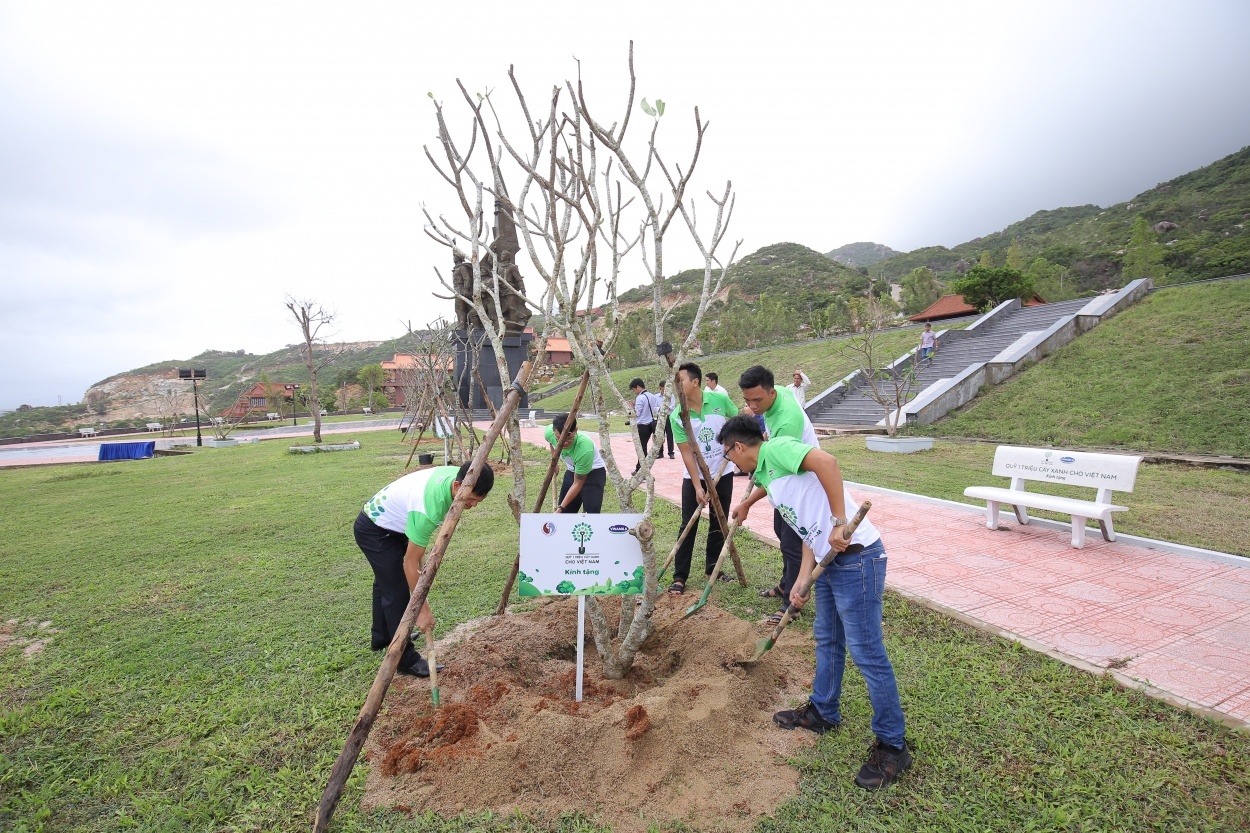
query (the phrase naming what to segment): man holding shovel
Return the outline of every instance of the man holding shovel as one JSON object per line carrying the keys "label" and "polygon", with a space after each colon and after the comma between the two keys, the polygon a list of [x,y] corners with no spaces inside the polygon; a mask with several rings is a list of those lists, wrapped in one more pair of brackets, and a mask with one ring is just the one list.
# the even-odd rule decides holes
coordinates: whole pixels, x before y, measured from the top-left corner
{"label": "man holding shovel", "polygon": [[[680,414],[676,411],[670,414],[670,430],[680,452],[686,469],[682,489],[682,525],[683,529],[708,501],[707,490],[712,487],[703,480],[696,457],[695,442],[713,477],[719,472],[724,455],[717,434],[728,419],[738,414],[737,408],[727,395],[701,389],[702,373],[698,365],[688,362],[681,365],[677,372],[677,382],[686,399],[694,438],[687,436]],[[695,520],[693,529],[683,538],[675,556],[673,579],[668,591],[676,596],[685,592],[699,521]],[[724,542],[724,533],[714,511],[711,515],[705,555],[705,575],[711,576]],[[733,487],[732,468],[721,475],[716,490],[722,507],[730,507]],[[728,582],[733,580],[722,573],[720,578]]]}
{"label": "man holding shovel", "polygon": [[[784,729],[804,728],[820,734],[841,726],[840,698],[847,651],[864,677],[873,709],[872,726],[876,739],[854,782],[865,789],[887,788],[912,763],[895,675],[883,643],[882,612],[886,557],[881,538],[872,523],[864,519],[848,542],[839,529],[858,508],[843,482],[835,457],[788,437],[765,440],[755,419],[744,416],[728,420],[718,436],[729,459],[743,472],[754,472],[754,481],[802,541],[802,564],[789,601],[800,609],[809,600],[799,595],[819,559],[827,567],[815,582],[816,618],[814,628],[816,647],[816,673],[810,700],[796,709],[777,712],[773,720]],[[732,511],[735,518],[742,520],[756,498],[754,494]]]}
{"label": "man holding shovel", "polygon": [[[437,533],[471,465],[466,462],[462,467],[448,466],[435,467],[406,475],[384,487],[370,499],[355,521],[354,536],[375,574],[373,586],[373,618],[371,648],[384,650],[392,641],[421,573],[421,563],[432,536]],[[397,672],[427,678],[430,672],[428,661],[409,642],[398,665]],[[478,505],[493,488],[494,472],[484,465],[464,503],[466,510]],[[429,635],[436,623],[427,601],[416,620],[416,627]]]}

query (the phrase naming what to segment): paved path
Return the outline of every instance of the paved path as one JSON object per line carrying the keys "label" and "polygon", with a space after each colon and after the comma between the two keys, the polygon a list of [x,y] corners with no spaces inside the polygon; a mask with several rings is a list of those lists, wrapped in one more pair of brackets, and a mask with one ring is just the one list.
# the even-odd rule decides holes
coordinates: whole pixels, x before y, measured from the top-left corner
{"label": "paved path", "polygon": [[[1110,544],[1094,533],[1081,551],[1070,547],[1070,532],[1017,524],[1009,512],[1001,523],[1006,530],[989,531],[983,514],[850,488],[856,499],[873,501],[872,519],[884,538],[890,562],[886,583],[894,590],[1081,667],[1108,670],[1122,680],[1184,707],[1230,717],[1244,727],[1250,724],[1250,566],[1235,566],[1120,543]],[[679,504],[683,467],[680,458],[659,460],[654,468],[658,494]],[[773,542],[772,514],[766,505],[754,508],[746,528]],[[623,469],[636,459],[629,436],[613,436],[612,449]],[[525,441],[545,446],[541,429],[522,429]],[[752,576],[763,587],[776,576]],[[735,501],[746,487],[735,484]]]}

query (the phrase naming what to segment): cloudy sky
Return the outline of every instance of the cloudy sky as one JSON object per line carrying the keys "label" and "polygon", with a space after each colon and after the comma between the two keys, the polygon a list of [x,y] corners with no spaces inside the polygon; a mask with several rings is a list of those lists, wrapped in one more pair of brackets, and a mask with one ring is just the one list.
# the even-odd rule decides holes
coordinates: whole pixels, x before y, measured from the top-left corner
{"label": "cloudy sky", "polygon": [[[422,235],[421,205],[448,212],[453,204],[420,150],[435,133],[429,92],[454,106],[457,77],[472,91],[506,91],[509,64],[536,98],[581,68],[592,97],[605,111],[623,106],[626,47],[634,39],[641,95],[667,101],[664,141],[675,158],[688,147],[694,104],[711,124],[697,182],[716,189],[732,178],[739,197],[734,229],[746,252],[784,240],[823,250],[866,239],[901,249],[954,244],[1001,228],[1039,209],[1086,203],[1112,204],[1249,144],[1250,3],[884,3],[794,2],[472,3],[63,2],[36,0],[0,6],[0,407],[78,401],[89,384],[115,372],[212,348],[267,352],[297,339],[281,303],[286,293],[318,298],[338,310],[341,340],[383,339],[428,320],[448,305],[430,297],[447,254]],[[692,248],[673,242],[667,260],[676,269],[697,265]]]}

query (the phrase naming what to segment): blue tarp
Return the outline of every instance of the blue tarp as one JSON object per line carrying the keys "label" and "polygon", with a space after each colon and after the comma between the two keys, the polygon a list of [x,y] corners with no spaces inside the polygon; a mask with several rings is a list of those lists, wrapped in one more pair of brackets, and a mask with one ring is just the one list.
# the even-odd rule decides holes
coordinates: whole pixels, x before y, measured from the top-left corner
{"label": "blue tarp", "polygon": [[130,442],[101,444],[98,461],[149,458],[154,457],[155,441],[141,441],[139,442]]}

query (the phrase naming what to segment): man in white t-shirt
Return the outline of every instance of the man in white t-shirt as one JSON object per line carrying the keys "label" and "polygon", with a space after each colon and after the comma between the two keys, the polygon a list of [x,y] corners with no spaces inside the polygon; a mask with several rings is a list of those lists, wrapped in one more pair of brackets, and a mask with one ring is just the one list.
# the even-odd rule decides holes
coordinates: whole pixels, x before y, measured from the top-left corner
{"label": "man in white t-shirt", "polygon": [[921,335],[920,346],[920,359],[926,366],[931,365],[932,358],[938,347],[936,335],[932,330],[931,324],[926,323],[923,331]]}
{"label": "man in white t-shirt", "polygon": [[793,375],[793,383],[784,387],[790,391],[800,408],[805,407],[806,393],[807,389],[811,384],[811,380],[798,368]]}
{"label": "man in white t-shirt", "polygon": [[719,378],[717,373],[709,371],[706,375],[706,385],[705,390],[711,392],[729,396],[728,392],[724,387],[719,385]]}
{"label": "man in white t-shirt", "polygon": [[[872,726],[876,739],[854,782],[863,789],[887,788],[913,761],[905,737],[905,723],[894,670],[885,649],[882,628],[882,601],[886,570],[886,554],[878,532],[866,517],[848,542],[841,528],[859,508],[844,483],[835,457],[787,436],[765,441],[757,420],[743,415],[727,421],[718,435],[726,456],[743,472],[752,472],[756,485],[766,492],[771,503],[803,541],[803,564],[790,595],[790,605],[800,608],[809,601],[800,594],[818,560],[827,567],[814,584],[816,669],[810,700],[800,708],[776,712],[773,720],[784,729],[804,728],[822,734],[841,725],[840,699],[847,652],[864,677],[873,711]],[[751,498],[733,510],[734,516],[744,521]]]}

